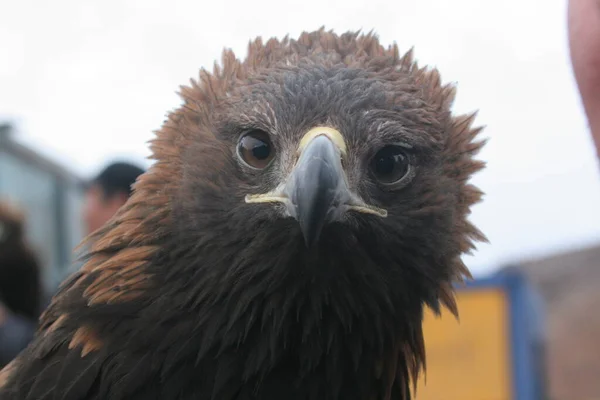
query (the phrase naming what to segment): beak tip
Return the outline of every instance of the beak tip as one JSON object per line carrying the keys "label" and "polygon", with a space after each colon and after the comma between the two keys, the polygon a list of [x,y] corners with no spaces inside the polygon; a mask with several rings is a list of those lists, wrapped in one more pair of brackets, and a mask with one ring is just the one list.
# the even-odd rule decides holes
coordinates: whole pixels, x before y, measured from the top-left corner
{"label": "beak tip", "polygon": [[321,229],[315,226],[308,226],[303,219],[299,220],[300,224],[300,228],[304,242],[306,248],[310,249],[314,247],[320,236]]}
{"label": "beak tip", "polygon": [[317,239],[315,238],[304,236],[304,243],[307,249],[311,249],[315,247],[315,243],[317,242]]}
{"label": "beak tip", "polygon": [[314,243],[308,239],[305,235],[303,235],[304,239],[304,244],[307,249],[311,249],[312,248]]}

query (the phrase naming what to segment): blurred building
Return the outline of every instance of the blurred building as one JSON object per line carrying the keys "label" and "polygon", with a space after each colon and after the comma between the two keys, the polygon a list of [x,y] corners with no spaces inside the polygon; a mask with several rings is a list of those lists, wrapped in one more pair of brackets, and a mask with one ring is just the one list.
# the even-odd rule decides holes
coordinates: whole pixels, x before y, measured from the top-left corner
{"label": "blurred building", "polygon": [[595,245],[524,262],[522,268],[543,297],[547,314],[548,380],[551,398],[556,400],[587,399],[600,399],[600,323],[600,248],[600,242]]}
{"label": "blurred building", "polygon": [[43,266],[43,279],[46,291],[54,291],[64,271],[72,261],[72,249],[82,240],[83,230],[80,217],[83,203],[82,179],[75,174],[14,140],[12,136],[12,126],[8,124],[0,125],[0,197],[16,203],[26,212],[27,222],[27,238],[38,255]]}
{"label": "blurred building", "polygon": [[544,304],[539,292],[519,266],[508,266],[488,276],[456,285],[456,300],[459,311],[458,319],[445,310],[440,317],[429,309],[425,312],[423,328],[427,358],[426,374],[421,375],[417,385],[415,400],[509,400],[547,400],[546,357],[547,347]]}

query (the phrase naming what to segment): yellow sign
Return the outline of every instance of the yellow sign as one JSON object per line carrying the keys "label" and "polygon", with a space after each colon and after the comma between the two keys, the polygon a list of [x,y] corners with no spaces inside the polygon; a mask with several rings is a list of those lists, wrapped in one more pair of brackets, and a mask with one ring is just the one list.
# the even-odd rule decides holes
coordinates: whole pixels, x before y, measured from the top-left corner
{"label": "yellow sign", "polygon": [[499,288],[483,288],[460,291],[456,294],[460,321],[458,322],[450,312],[443,312],[441,317],[437,317],[428,309],[424,321],[425,344],[427,353],[427,369],[426,376],[422,376],[417,386],[416,400],[509,400],[513,398],[512,390],[510,332],[507,294]]}

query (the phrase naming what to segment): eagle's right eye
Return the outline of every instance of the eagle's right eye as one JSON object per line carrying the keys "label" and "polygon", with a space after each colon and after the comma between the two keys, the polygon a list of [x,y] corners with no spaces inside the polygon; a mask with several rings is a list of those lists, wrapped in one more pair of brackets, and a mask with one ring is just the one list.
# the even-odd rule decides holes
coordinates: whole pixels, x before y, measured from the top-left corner
{"label": "eagle's right eye", "polygon": [[244,134],[239,141],[237,153],[240,159],[248,166],[254,169],[264,169],[269,165],[275,154],[274,148],[268,134],[264,131],[255,129]]}

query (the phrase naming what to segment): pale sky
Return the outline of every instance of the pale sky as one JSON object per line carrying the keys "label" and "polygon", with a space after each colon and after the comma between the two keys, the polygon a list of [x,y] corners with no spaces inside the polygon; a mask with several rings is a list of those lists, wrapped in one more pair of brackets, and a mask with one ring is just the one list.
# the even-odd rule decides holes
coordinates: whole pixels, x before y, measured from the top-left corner
{"label": "pale sky", "polygon": [[298,3],[266,0],[220,2],[137,0],[98,0],[14,1],[0,0],[0,116],[18,122],[18,138],[87,177],[113,157],[128,157],[139,161],[149,154],[147,143],[168,112],[180,103],[175,92],[203,67],[211,68],[225,46],[244,56],[248,40],[257,36],[297,36],[302,30],[314,30],[323,25],[339,32],[350,30],[375,30],[386,45],[396,41],[403,52],[414,46],[418,62],[439,67],[444,80],[458,84],[457,112],[479,111],[477,123],[486,126],[484,135],[491,140],[480,156],[489,166],[473,180],[487,194],[483,203],[474,208],[472,219],[490,239],[490,245],[480,245],[476,254],[466,260],[475,273],[485,273],[505,263],[600,242],[600,171],[570,68],[566,36],[566,0],[509,0],[502,2],[474,0],[337,1],[307,0]]}

